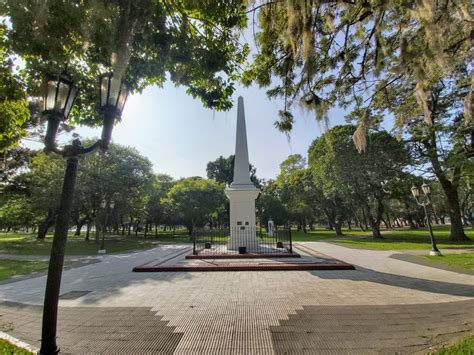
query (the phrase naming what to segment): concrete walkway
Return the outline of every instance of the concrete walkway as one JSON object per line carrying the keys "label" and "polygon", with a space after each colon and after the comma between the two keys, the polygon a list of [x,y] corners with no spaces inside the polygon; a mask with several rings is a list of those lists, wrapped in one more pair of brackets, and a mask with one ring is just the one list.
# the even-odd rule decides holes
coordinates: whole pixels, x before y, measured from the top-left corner
{"label": "concrete walkway", "polygon": [[[317,251],[355,265],[357,270],[337,271],[206,272],[132,273],[133,267],[160,258],[166,258],[184,247],[170,245],[131,254],[100,256],[101,262],[64,271],[62,292],[66,297],[60,301],[59,343],[65,352],[74,353],[153,353],[199,354],[204,353],[269,353],[368,353],[425,352],[432,346],[459,338],[473,332],[474,308],[474,277],[406,262],[389,257],[398,252],[357,250],[322,242],[302,243]],[[45,277],[41,276],[0,286],[0,299],[6,301],[0,304],[0,326],[11,323],[14,329],[8,333],[38,346]]]}

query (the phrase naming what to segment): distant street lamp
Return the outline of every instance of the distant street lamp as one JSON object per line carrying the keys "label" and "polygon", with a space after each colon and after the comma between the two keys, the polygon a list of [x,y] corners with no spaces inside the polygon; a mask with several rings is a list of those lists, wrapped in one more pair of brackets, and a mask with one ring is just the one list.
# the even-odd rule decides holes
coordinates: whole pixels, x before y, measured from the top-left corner
{"label": "distant street lamp", "polygon": [[92,152],[100,147],[102,151],[106,151],[110,142],[114,120],[120,117],[129,92],[129,86],[113,78],[111,73],[100,76],[100,112],[103,122],[102,138],[88,147],[83,147],[79,139],[74,139],[72,143],[59,150],[56,144],[56,138],[60,123],[66,120],[74,103],[79,90],[65,72],[57,77],[48,77],[45,82],[44,89],[44,106],[43,115],[47,116],[48,125],[44,142],[46,153],[55,153],[67,159],[67,163],[59,206],[48,271],[43,312],[42,335],[40,353],[45,355],[60,353],[56,341],[58,304],[66,244],[78,166],[78,158]]}
{"label": "distant street lamp", "polygon": [[427,206],[431,204],[430,193],[430,186],[424,182],[421,187],[424,194],[426,198],[424,202],[419,200],[420,196],[420,192],[419,188],[413,185],[411,189],[412,194],[416,201],[418,205],[422,206],[424,209],[429,231],[431,243],[431,248],[430,255],[435,256],[440,256],[442,255],[437,246],[434,237],[430,220],[427,209]]}
{"label": "distant street lamp", "polygon": [[115,202],[112,200],[109,204],[108,209],[107,207],[107,203],[105,199],[101,201],[101,208],[106,211],[105,212],[105,218],[103,228],[102,239],[101,244],[99,250],[99,254],[104,254],[106,253],[105,246],[105,237],[109,216],[109,212],[113,210],[115,206]]}

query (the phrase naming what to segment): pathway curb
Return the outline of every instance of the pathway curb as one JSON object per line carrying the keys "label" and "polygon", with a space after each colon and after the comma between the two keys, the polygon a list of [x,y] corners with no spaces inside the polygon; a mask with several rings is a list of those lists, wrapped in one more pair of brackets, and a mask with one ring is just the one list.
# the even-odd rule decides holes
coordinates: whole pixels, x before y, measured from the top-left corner
{"label": "pathway curb", "polygon": [[40,349],[27,343],[20,340],[4,332],[0,331],[0,339],[1,339],[5,340],[14,345],[18,347],[31,352],[35,354],[38,354]]}

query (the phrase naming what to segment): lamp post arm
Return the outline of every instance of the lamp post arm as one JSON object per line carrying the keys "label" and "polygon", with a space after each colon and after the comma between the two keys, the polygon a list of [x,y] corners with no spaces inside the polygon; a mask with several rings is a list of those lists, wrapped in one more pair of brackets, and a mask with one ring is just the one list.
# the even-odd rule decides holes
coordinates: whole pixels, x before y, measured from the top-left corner
{"label": "lamp post arm", "polygon": [[99,140],[93,144],[92,145],[88,147],[84,147],[82,153],[83,154],[87,154],[92,152],[96,150],[101,144],[101,140]]}

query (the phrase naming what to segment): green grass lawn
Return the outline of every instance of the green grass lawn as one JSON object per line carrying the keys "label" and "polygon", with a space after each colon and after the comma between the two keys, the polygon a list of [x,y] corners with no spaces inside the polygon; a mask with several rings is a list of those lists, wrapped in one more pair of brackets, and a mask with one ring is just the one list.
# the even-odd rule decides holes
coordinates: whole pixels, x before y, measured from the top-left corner
{"label": "green grass lawn", "polygon": [[[337,238],[334,231],[327,230],[323,228],[316,228],[313,230],[307,230],[307,233],[293,229],[292,232],[292,240],[295,242],[302,242],[323,240],[333,238]],[[360,231],[359,229],[354,229],[350,230],[346,229],[343,229],[343,233],[347,236],[363,236],[367,235],[367,232]]]}
{"label": "green grass lawn", "polygon": [[13,276],[20,275],[25,275],[29,274],[33,272],[46,270],[48,267],[49,261],[27,260],[16,260],[0,259],[0,281],[7,279]]}
{"label": "green grass lawn", "polygon": [[[350,238],[333,241],[338,244],[358,248],[380,250],[407,250],[414,249],[429,250],[431,247],[428,230],[426,229],[411,230],[407,229],[399,229],[401,230],[382,231],[383,239],[372,239],[370,233],[359,234],[359,236],[347,235]],[[449,226],[434,226],[434,233],[435,239],[439,248],[474,248],[474,231],[470,228],[466,228],[465,232],[471,240],[464,242],[453,242],[449,240]]]}
{"label": "green grass lawn", "polygon": [[24,349],[19,348],[5,340],[1,339],[0,340],[0,354],[11,355],[32,355],[33,353],[28,351]]}
{"label": "green grass lawn", "polygon": [[[44,241],[37,240],[35,236],[30,234],[12,233],[0,233],[0,254],[23,255],[50,255],[52,240],[52,235],[48,235]],[[146,249],[156,246],[156,240],[149,240],[140,238],[116,236],[106,238],[105,247],[108,253],[113,253],[124,252],[137,249]],[[89,242],[84,241],[84,237],[79,237],[69,236],[66,249],[66,255],[96,255],[99,247],[92,238]]]}
{"label": "green grass lawn", "polygon": [[451,346],[441,348],[435,352],[430,353],[430,354],[435,355],[470,355],[474,354],[474,336],[470,336]]}
{"label": "green grass lawn", "polygon": [[430,260],[438,263],[442,263],[448,266],[465,269],[474,270],[474,253],[463,253],[459,254],[445,254],[442,256],[423,256]]}

